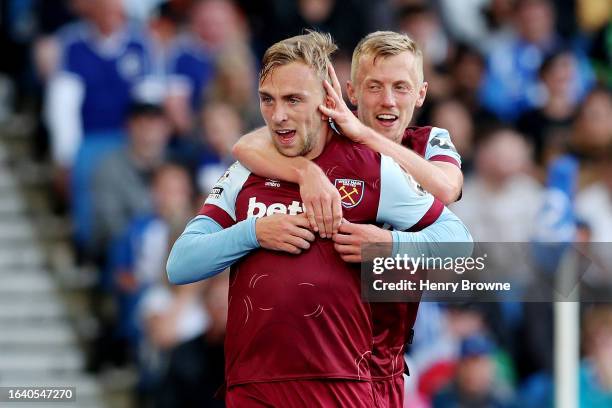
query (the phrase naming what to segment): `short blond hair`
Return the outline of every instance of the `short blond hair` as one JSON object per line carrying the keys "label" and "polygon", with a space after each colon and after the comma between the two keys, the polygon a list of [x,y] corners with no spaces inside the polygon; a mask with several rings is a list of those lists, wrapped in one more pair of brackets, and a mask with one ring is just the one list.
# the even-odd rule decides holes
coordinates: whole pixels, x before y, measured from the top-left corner
{"label": "short blond hair", "polygon": [[329,80],[327,68],[331,62],[330,57],[338,48],[329,33],[322,33],[310,30],[306,30],[305,34],[292,37],[281,41],[274,44],[266,50],[262,60],[262,67],[259,78],[260,85],[275,68],[295,62],[301,62],[313,69],[320,78]]}
{"label": "short blond hair", "polygon": [[405,34],[391,31],[377,31],[366,35],[357,45],[353,52],[351,66],[351,82],[355,82],[360,60],[362,56],[373,56],[375,62],[377,58],[382,57],[384,58],[397,55],[403,52],[411,52],[416,58],[418,75],[421,82],[423,81],[423,55],[421,50],[418,46],[415,41]]}

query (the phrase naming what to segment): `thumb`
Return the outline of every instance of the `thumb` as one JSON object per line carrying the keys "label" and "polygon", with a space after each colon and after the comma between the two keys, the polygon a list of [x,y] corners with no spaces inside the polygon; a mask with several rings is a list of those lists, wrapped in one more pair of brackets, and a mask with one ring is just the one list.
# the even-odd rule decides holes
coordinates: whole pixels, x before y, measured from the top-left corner
{"label": "thumb", "polygon": [[340,225],[338,231],[342,233],[349,234],[353,232],[354,230],[354,224],[348,221],[344,218],[343,217]]}

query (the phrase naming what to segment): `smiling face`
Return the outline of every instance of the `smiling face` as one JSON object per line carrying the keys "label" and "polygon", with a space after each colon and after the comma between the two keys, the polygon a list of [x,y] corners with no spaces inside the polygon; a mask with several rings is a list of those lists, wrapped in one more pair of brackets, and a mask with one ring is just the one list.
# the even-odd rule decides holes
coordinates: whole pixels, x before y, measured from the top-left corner
{"label": "smiling face", "polygon": [[281,154],[291,157],[298,156],[304,156],[310,159],[318,156],[323,148],[328,130],[328,126],[322,119],[318,106],[324,102],[325,95],[321,80],[311,68],[301,62],[293,62],[275,67],[260,84],[259,91],[261,112],[272,137],[274,145]]}
{"label": "smiling face", "polygon": [[422,79],[422,69],[419,59],[411,52],[405,51],[396,55],[382,56],[376,57],[372,54],[365,54],[360,57],[353,81],[348,83],[347,90],[351,103],[357,106],[359,119],[366,125],[372,128],[386,137],[397,142],[401,141],[403,135],[411,120],[415,107],[421,107],[426,96],[427,84]]}

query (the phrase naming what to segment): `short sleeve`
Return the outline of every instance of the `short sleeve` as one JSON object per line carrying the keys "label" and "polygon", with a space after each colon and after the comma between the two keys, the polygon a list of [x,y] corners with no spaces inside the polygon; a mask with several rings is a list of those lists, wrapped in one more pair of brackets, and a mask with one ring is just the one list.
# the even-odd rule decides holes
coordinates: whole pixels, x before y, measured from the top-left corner
{"label": "short sleeve", "polygon": [[448,162],[454,164],[458,167],[461,167],[461,158],[454,145],[452,142],[449,132],[445,129],[434,127],[432,126],[425,150],[425,159],[429,161],[439,161]]}
{"label": "short sleeve", "polygon": [[430,225],[438,219],[444,208],[443,204],[420,186],[409,174],[405,173],[395,161],[387,156],[381,154],[381,180],[380,197],[377,215],[377,221],[381,223],[387,223],[397,230],[410,231],[417,231]]}
{"label": "short sleeve", "polygon": [[239,193],[251,172],[238,162],[235,162],[219,179],[212,189],[198,215],[204,215],[209,217],[219,224],[222,228],[228,228],[236,223],[236,200]]}

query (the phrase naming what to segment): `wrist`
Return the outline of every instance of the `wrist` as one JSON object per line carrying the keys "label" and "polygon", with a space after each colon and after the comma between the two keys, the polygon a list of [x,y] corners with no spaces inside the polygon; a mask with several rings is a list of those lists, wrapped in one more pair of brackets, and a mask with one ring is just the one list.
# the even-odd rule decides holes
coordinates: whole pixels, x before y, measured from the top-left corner
{"label": "wrist", "polygon": [[388,139],[384,136],[369,127],[364,125],[364,130],[362,133],[362,143],[366,145],[374,150],[378,151],[384,148],[384,144]]}
{"label": "wrist", "polygon": [[247,218],[247,220],[250,220],[249,230],[251,239],[251,243],[254,248],[259,248],[261,247],[261,243],[257,231],[258,233],[258,227],[259,221],[263,218],[256,218],[252,217],[254,218]]}
{"label": "wrist", "polygon": [[393,236],[391,231],[390,230],[380,229],[381,230],[381,234],[379,234],[379,242],[384,243],[392,243],[393,241]]}
{"label": "wrist", "polygon": [[362,123],[358,120],[356,120],[356,130],[350,135],[350,139],[357,143],[362,144],[366,144],[371,137],[373,132],[372,129]]}
{"label": "wrist", "polygon": [[315,176],[324,174],[318,165],[309,160],[299,157],[298,165],[296,168],[297,178],[297,182],[301,187],[305,181],[311,180]]}

